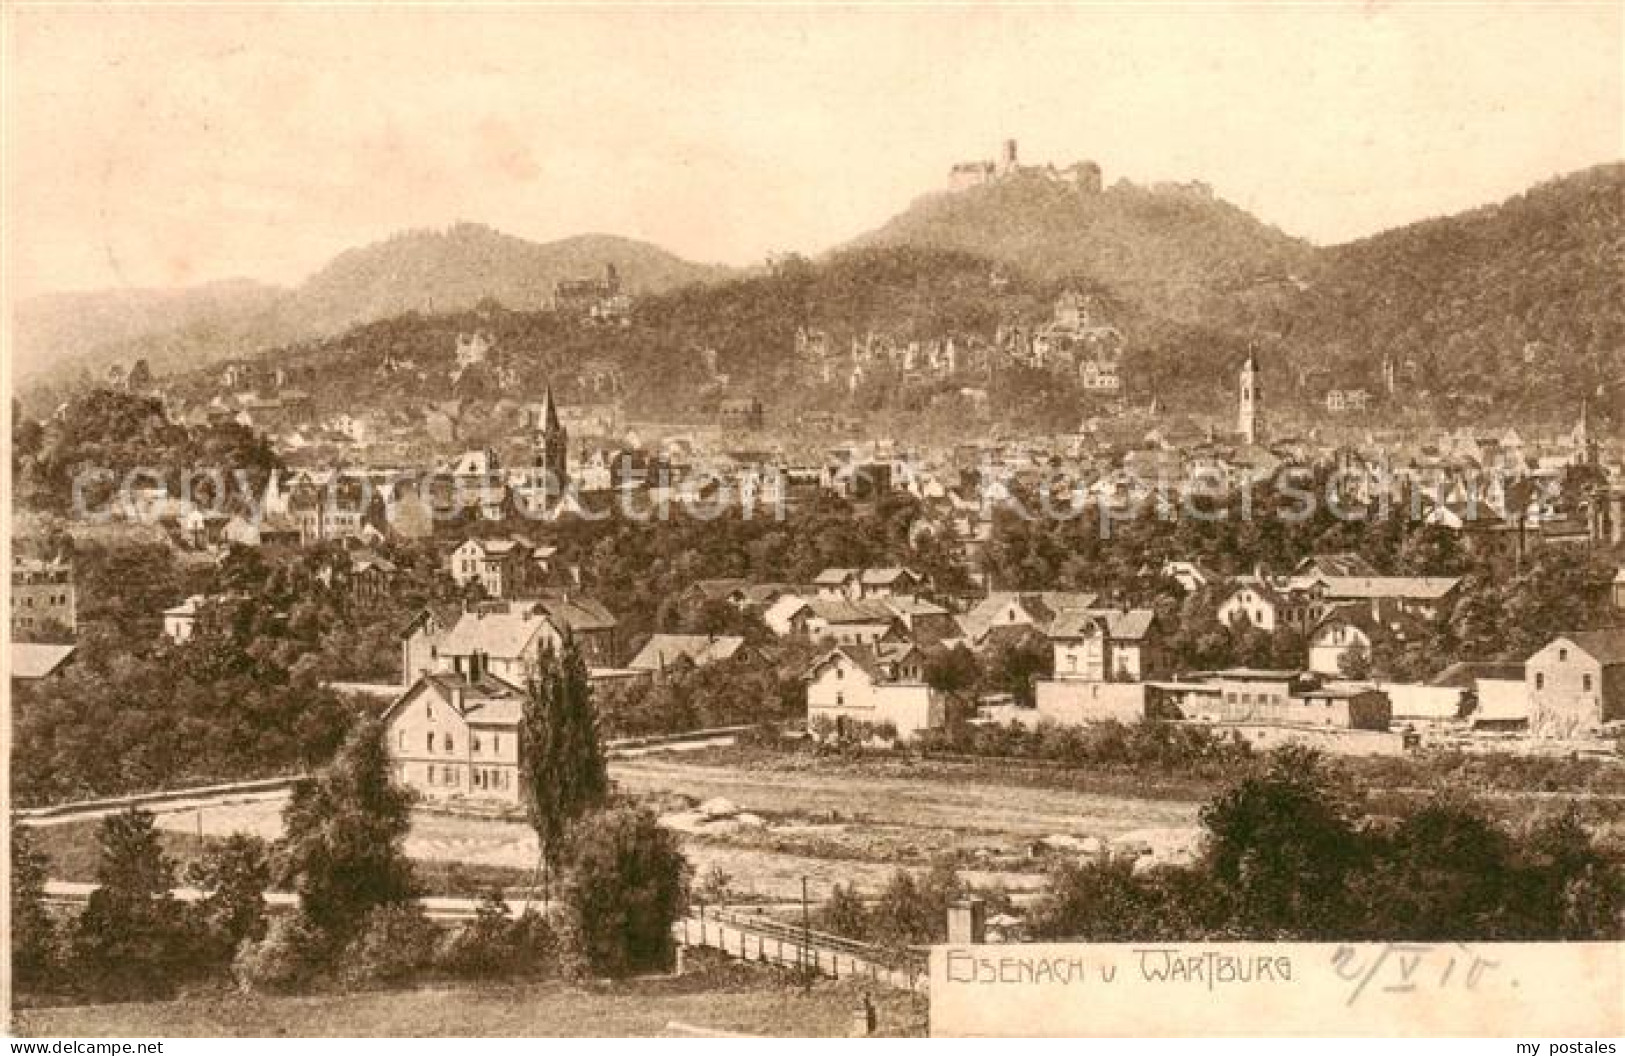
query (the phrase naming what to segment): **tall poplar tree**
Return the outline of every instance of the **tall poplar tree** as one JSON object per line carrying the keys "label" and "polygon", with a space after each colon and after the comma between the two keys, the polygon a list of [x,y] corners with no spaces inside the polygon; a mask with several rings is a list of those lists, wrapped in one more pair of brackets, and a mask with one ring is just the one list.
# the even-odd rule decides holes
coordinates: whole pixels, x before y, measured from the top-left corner
{"label": "tall poplar tree", "polygon": [[522,788],[529,817],[538,837],[541,859],[549,874],[556,871],[569,848],[572,831],[585,813],[607,801],[609,785],[586,666],[574,638],[567,633],[560,654],[547,650],[529,684],[520,727],[520,763]]}

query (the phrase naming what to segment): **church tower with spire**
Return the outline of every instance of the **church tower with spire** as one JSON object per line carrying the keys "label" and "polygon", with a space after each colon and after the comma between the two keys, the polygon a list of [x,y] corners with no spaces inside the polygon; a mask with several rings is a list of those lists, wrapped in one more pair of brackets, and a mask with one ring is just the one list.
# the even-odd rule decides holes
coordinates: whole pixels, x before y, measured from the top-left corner
{"label": "church tower with spire", "polygon": [[1246,443],[1250,445],[1259,443],[1262,430],[1262,395],[1256,351],[1250,350],[1240,375],[1238,431]]}
{"label": "church tower with spire", "polygon": [[534,471],[538,481],[552,494],[562,494],[569,484],[567,449],[568,435],[559,419],[550,384],[545,394],[533,437],[534,459]]}

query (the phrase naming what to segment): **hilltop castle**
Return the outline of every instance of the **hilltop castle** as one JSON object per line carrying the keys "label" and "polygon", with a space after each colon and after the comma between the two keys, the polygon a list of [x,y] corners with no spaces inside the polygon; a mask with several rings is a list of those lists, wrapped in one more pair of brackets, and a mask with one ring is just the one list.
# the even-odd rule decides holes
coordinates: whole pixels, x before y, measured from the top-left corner
{"label": "hilltop castle", "polygon": [[997,162],[990,160],[963,162],[953,165],[949,172],[948,187],[949,191],[959,191],[1018,176],[1036,177],[1073,185],[1088,193],[1099,193],[1102,187],[1102,174],[1099,165],[1091,161],[1078,162],[1064,169],[1057,169],[1054,165],[1036,166],[1021,166],[1018,161],[1016,139],[1004,140],[1000,158]]}

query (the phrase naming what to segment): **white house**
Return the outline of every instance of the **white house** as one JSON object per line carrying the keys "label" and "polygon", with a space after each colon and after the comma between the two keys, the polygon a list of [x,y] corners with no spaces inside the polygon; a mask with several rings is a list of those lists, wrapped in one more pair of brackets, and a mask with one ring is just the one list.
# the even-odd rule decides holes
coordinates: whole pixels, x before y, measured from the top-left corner
{"label": "white house", "polygon": [[900,738],[907,738],[927,729],[941,727],[946,721],[944,697],[924,683],[923,656],[912,644],[864,646],[842,645],[830,650],[811,664],[806,673],[809,728],[823,719],[842,731],[863,723],[872,728],[889,723]]}
{"label": "white house", "polygon": [[520,796],[518,727],[523,711],[524,693],[517,687],[493,675],[436,675],[424,676],[393,702],[383,717],[386,740],[391,753],[396,779],[425,797],[439,800],[472,797],[518,802]]}
{"label": "white house", "polygon": [[163,617],[164,635],[176,643],[184,643],[194,636],[200,611],[206,600],[202,595],[193,595],[178,605],[164,610]]}
{"label": "white house", "polygon": [[1108,681],[1141,681],[1155,665],[1150,654],[1150,634],[1156,617],[1152,610],[1089,609],[1061,612],[1052,623],[1049,634],[1054,647],[1054,677],[1059,680]]}
{"label": "white house", "polygon": [[488,596],[499,598],[512,596],[515,592],[531,585],[544,566],[538,562],[538,554],[527,541],[514,537],[502,538],[468,538],[453,551],[449,559],[449,572],[460,588],[474,582],[480,583]]}
{"label": "white house", "polygon": [[432,647],[433,671],[452,674],[485,673],[522,685],[547,649],[560,650],[566,633],[571,633],[589,663],[605,663],[612,659],[607,638],[613,632],[614,620],[601,605],[587,598],[542,598],[534,601],[481,604],[462,614]]}
{"label": "white house", "polygon": [[1217,614],[1219,622],[1230,625],[1244,618],[1259,630],[1270,633],[1280,628],[1306,630],[1310,615],[1310,606],[1308,598],[1288,585],[1271,583],[1260,577],[1248,577],[1241,580],[1220,605]]}
{"label": "white house", "polygon": [[1625,628],[1560,634],[1525,662],[1531,731],[1550,736],[1563,737],[1594,734],[1605,724],[1625,719]]}

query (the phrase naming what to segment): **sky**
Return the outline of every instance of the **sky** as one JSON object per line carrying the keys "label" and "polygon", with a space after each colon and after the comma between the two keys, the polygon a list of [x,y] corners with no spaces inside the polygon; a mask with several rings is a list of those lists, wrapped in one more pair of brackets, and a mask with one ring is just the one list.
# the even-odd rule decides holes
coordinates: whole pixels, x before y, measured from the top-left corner
{"label": "sky", "polygon": [[1325,245],[1508,197],[1543,179],[1625,156],[1625,4],[1387,4],[776,7],[7,6],[4,159],[6,265],[13,295],[90,288],[178,286],[234,277],[295,284],[340,251],[404,230],[473,220],[539,242],[593,230],[649,240],[692,260],[745,265],[778,251],[820,252],[870,229],[942,184],[951,163],[994,156],[1002,139],[1015,138],[1026,163],[1097,161],[1109,182],[1203,179],[1221,196],[1288,232]]}

